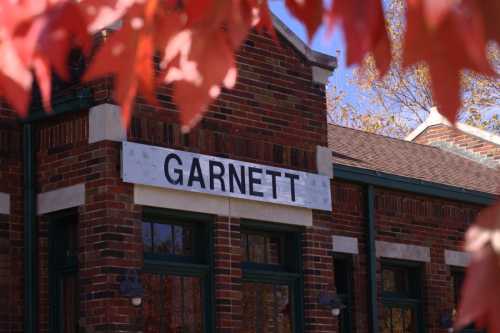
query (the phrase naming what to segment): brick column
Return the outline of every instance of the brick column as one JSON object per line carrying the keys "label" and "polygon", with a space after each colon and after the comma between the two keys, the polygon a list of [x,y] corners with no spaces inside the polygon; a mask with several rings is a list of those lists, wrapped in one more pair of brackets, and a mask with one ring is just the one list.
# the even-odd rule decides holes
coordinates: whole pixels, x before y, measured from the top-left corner
{"label": "brick column", "polygon": [[217,217],[215,224],[214,237],[214,262],[215,294],[216,330],[220,333],[236,333],[240,331],[242,315],[242,302],[241,281],[242,277],[241,260],[241,246],[240,223],[239,219],[224,217]]}
{"label": "brick column", "polygon": [[319,305],[318,299],[320,292],[326,292],[330,293],[334,292],[333,277],[332,247],[331,232],[328,226],[331,223],[329,215],[314,212],[314,227],[306,229],[302,242],[303,267],[304,271],[304,316],[305,332],[335,332],[333,328],[338,327],[335,319],[327,307]]}

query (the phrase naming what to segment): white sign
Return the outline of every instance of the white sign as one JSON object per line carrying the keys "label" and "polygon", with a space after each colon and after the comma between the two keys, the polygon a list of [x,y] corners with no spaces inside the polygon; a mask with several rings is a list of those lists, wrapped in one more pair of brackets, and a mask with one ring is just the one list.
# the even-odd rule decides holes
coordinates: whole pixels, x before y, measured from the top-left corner
{"label": "white sign", "polygon": [[123,142],[122,159],[122,178],[124,182],[195,192],[252,200],[331,211],[331,202],[330,181],[327,176],[245,162],[229,159],[128,142]]}

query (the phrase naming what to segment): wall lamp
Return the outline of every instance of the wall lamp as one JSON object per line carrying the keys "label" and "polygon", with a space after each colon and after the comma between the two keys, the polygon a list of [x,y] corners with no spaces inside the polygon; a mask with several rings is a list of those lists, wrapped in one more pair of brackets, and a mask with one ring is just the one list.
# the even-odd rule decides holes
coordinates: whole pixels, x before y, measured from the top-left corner
{"label": "wall lamp", "polygon": [[133,306],[140,306],[142,303],[142,299],[144,295],[144,290],[139,280],[138,274],[137,270],[127,270],[126,274],[120,284],[120,292],[122,296],[129,298]]}
{"label": "wall lamp", "polygon": [[447,329],[448,332],[454,332],[453,325],[453,320],[454,314],[451,314],[450,311],[442,312],[439,318],[439,324],[440,328]]}
{"label": "wall lamp", "polygon": [[342,310],[346,307],[342,302],[339,296],[335,294],[332,294],[324,292],[319,294],[319,301],[318,299],[319,304],[327,307],[331,310],[331,314],[336,317],[340,315],[341,310]]}

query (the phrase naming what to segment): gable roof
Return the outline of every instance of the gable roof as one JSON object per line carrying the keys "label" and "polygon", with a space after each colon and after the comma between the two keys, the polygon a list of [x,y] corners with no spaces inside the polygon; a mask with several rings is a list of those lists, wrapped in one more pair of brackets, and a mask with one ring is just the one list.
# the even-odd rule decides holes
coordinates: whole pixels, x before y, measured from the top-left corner
{"label": "gable roof", "polygon": [[476,191],[498,195],[500,194],[500,175],[493,169],[457,155],[432,146],[423,145],[339,126],[328,124],[328,137],[329,147],[332,151],[333,164],[348,166],[382,172],[389,174]]}
{"label": "gable roof", "polygon": [[[409,134],[405,138],[405,140],[410,141],[414,140],[428,128],[432,126],[439,125],[452,126],[452,124],[443,116],[439,113],[438,108],[432,107],[429,115],[425,121],[418,126]],[[490,132],[462,123],[458,122],[455,124],[457,129],[463,132],[468,134],[482,139],[497,145],[500,145],[500,136]]]}

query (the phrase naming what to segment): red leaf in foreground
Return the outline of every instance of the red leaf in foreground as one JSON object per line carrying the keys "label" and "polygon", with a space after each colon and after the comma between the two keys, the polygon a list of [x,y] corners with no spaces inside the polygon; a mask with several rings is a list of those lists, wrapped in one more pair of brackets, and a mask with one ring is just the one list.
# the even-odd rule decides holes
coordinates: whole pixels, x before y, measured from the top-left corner
{"label": "red leaf in foreground", "polygon": [[308,41],[311,42],[315,34],[322,22],[324,9],[322,0],[286,0],[285,2],[287,7],[292,14],[294,16],[301,22],[305,25],[307,32],[308,37]]}
{"label": "red leaf in foreground", "polygon": [[222,28],[214,31],[183,30],[172,39],[167,48],[163,62],[166,69],[163,79],[165,83],[174,83],[174,89],[173,98],[180,110],[180,116],[183,132],[188,131],[198,122],[206,111],[208,106],[220,93],[222,84],[228,88],[233,87],[236,81],[236,70],[234,59],[233,50],[228,42],[227,37]]}
{"label": "red leaf in foreground", "polygon": [[126,11],[135,1],[133,0],[82,0],[78,3],[87,22],[87,27],[89,32],[96,32],[109,26],[114,23],[124,15]]}
{"label": "red leaf in foreground", "polygon": [[26,66],[33,68],[39,84],[45,109],[50,111],[51,105],[50,101],[51,93],[51,69],[53,68],[60,77],[66,80],[69,80],[68,61],[68,55],[72,48],[76,46],[80,46],[84,52],[88,52],[90,45],[90,38],[86,29],[86,23],[77,5],[72,1],[60,1],[48,8],[42,13],[33,17],[19,25],[15,32],[18,47],[18,51]]}
{"label": "red leaf in foreground", "polygon": [[21,61],[18,56],[13,46],[11,41],[3,39],[0,43],[0,91],[2,94],[19,115],[24,116],[27,114],[27,107],[31,97],[32,77],[31,73]]}
{"label": "red leaf in foreground", "polygon": [[457,329],[462,328],[474,321],[479,328],[486,328],[490,333],[500,332],[500,318],[498,314],[500,307],[500,217],[500,203],[495,206],[488,208],[481,212],[476,223],[467,231],[466,238],[466,249],[473,252],[471,264],[468,266],[466,278],[462,290],[462,297],[455,325]]}
{"label": "red leaf in foreground", "polygon": [[372,52],[377,66],[382,76],[386,73],[389,67],[391,60],[391,53],[389,37],[386,29],[382,6],[380,0],[335,0],[329,13],[329,18],[328,23],[329,29],[331,32],[336,24],[342,25],[347,46],[347,50],[346,55],[347,65],[360,64],[368,53]]}
{"label": "red leaf in foreground", "polygon": [[131,115],[133,101],[139,89],[149,103],[156,105],[154,78],[153,58],[155,50],[155,14],[158,9],[158,0],[148,0],[143,3],[132,6],[124,18],[122,28],[113,34],[98,51],[94,59],[84,77],[86,81],[106,75],[114,75],[115,85],[115,98],[122,108],[122,118],[124,126],[128,126]]}
{"label": "red leaf in foreground", "polygon": [[[427,18],[423,1],[431,0],[407,0],[407,29],[404,42],[404,52],[403,65],[407,67],[422,61],[428,62],[430,72],[433,97],[442,114],[446,116],[453,123],[460,107],[460,78],[461,70],[468,69],[488,75],[495,75],[487,59],[486,52],[486,38],[483,18],[477,4],[480,1],[468,0],[453,2],[453,6],[446,6],[441,9],[438,17]],[[442,11],[448,9],[446,13]],[[438,24],[434,28],[433,24]]]}

